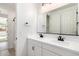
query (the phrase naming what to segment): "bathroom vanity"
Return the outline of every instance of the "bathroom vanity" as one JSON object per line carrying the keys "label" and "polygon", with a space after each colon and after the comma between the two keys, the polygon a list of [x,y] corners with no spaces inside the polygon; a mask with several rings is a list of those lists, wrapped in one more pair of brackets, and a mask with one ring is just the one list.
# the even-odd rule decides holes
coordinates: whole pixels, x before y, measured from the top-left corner
{"label": "bathroom vanity", "polygon": [[[43,13],[39,13],[38,17],[38,21],[37,24],[38,22],[37,29],[38,33],[37,31],[38,35],[39,33],[43,33],[44,34],[44,38],[41,34],[41,36],[36,35],[32,35],[28,36],[28,56],[79,56],[79,38],[78,34],[79,36],[78,31],[79,30],[78,27],[79,27],[78,24],[79,23],[78,20],[79,22],[78,17],[78,4],[74,3],[70,3],[72,4],[65,5],[61,7],[48,12]],[[60,36],[64,36],[63,38]]]}
{"label": "bathroom vanity", "polygon": [[28,56],[79,56],[79,46],[78,48],[79,44],[78,41],[74,40],[76,41],[73,40],[73,41],[65,39],[67,40],[63,41],[58,41],[56,37],[51,38],[53,37],[47,37],[41,38],[38,36],[29,36],[28,39]]}

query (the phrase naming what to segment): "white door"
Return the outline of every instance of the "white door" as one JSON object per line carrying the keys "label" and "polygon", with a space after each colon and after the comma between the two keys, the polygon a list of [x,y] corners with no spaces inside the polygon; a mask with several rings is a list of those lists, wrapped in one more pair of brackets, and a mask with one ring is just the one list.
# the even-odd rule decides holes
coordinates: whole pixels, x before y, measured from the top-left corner
{"label": "white door", "polygon": [[14,41],[13,48],[17,49],[16,48],[16,39],[17,41],[16,32],[16,17],[14,17],[13,20],[13,31]]}
{"label": "white door", "polygon": [[13,15],[10,19],[10,17],[8,17],[8,47],[11,48],[15,48],[15,44],[17,43],[15,43],[16,39],[16,34],[15,36],[16,32],[16,27],[15,29],[16,24],[14,20],[14,19]]}

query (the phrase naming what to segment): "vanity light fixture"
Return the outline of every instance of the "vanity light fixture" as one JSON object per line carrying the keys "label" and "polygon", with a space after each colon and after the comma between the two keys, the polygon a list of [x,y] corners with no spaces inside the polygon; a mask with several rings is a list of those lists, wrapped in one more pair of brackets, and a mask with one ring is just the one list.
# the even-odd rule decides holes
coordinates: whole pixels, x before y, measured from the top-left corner
{"label": "vanity light fixture", "polygon": [[44,6],[48,4],[48,5],[53,3],[42,3],[42,6]]}

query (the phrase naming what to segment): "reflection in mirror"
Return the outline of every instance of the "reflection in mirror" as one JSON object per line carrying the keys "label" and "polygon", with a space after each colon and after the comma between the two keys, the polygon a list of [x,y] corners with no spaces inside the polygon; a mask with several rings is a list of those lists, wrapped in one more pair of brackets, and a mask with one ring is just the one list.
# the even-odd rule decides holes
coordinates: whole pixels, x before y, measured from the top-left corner
{"label": "reflection in mirror", "polygon": [[[77,24],[78,20],[77,18],[78,18],[77,14],[78,15],[77,11],[78,13],[78,4],[76,3],[70,3],[72,4],[68,4],[59,8],[56,9],[46,13],[43,13],[41,14],[46,16],[43,16],[42,20],[45,21],[46,20],[46,23],[42,24],[47,26],[44,26],[46,27],[41,29],[46,29],[46,32],[44,30],[44,33],[48,33],[56,34],[60,34],[64,35],[62,34],[69,35],[78,35],[78,22]],[[45,19],[43,19],[44,17]],[[39,23],[40,23],[40,22],[39,21]],[[41,25],[40,24],[40,26],[41,26]]]}

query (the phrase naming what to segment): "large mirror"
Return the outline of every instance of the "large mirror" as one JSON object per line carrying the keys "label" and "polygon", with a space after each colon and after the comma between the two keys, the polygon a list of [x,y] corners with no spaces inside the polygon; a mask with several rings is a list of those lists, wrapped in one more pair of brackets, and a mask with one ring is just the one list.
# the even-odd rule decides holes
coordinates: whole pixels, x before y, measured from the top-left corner
{"label": "large mirror", "polygon": [[41,12],[38,18],[38,32],[46,33],[55,34],[69,35],[78,35],[78,4],[76,3],[70,3],[72,4],[68,4],[61,7],[48,12],[42,13]]}

